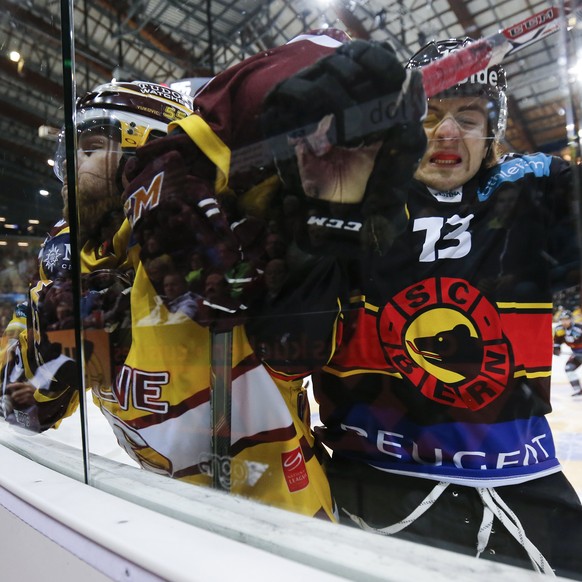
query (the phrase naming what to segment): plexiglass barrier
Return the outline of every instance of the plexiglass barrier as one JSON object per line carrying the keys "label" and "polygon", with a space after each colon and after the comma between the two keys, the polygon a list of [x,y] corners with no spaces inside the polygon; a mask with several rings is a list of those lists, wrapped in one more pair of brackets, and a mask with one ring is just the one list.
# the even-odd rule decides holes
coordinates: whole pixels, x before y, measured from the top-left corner
{"label": "plexiglass barrier", "polygon": [[[3,100],[26,88],[27,96],[10,132],[36,183],[58,201],[61,188],[65,206],[34,203],[47,237],[23,238],[22,218],[14,232],[5,227],[3,382],[4,441],[13,446],[40,433],[76,449],[86,482],[101,488],[108,462],[130,465],[132,477],[151,487],[151,474],[168,477],[167,488],[201,487],[310,517],[548,573],[580,578],[582,462],[580,443],[582,324],[579,284],[580,211],[579,82],[576,77],[580,24],[575,5],[472,2],[460,9],[455,3],[320,3],[254,2],[244,9],[211,0],[206,5],[129,2],[119,7],[64,2],[21,8],[11,3],[6,21],[22,59],[1,71],[9,80]],[[26,37],[40,20],[52,23],[50,55],[60,66],[47,68]],[[22,146],[23,109],[34,109],[50,142],[35,140],[35,151]],[[2,172],[7,210],[24,206],[14,183],[17,161],[6,154]],[[40,150],[53,157],[56,178],[35,166]]]}
{"label": "plexiglass barrier", "polygon": [[69,268],[72,260],[68,234],[54,239],[48,247],[44,245],[47,234],[62,217],[61,183],[53,171],[56,139],[64,123],[63,106],[64,100],[61,43],[61,21],[58,7],[44,1],[27,8],[8,2],[2,24],[2,120],[3,134],[0,172],[2,187],[0,248],[2,257],[2,404],[3,432],[9,438],[34,440],[36,434],[54,425],[61,427],[46,434],[50,443],[65,442],[73,448],[67,471],[83,471],[84,466],[81,427],[78,419],[61,420],[64,410],[60,410],[47,422],[39,414],[37,395],[59,390],[58,382],[70,382],[71,367],[66,363],[74,360],[77,351],[71,331],[61,332],[55,322],[70,316],[74,300],[70,288]]}

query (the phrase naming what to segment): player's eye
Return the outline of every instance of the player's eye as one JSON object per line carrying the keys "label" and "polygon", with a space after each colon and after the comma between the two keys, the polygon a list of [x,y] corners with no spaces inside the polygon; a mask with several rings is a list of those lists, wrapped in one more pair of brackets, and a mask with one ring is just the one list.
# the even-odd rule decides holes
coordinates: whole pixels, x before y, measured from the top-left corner
{"label": "player's eye", "polygon": [[461,115],[456,118],[457,122],[461,128],[469,130],[479,128],[483,126],[483,122],[482,118],[478,115]]}
{"label": "player's eye", "polygon": [[105,136],[93,135],[87,137],[83,137],[79,140],[78,145],[79,149],[86,155],[88,156],[97,151],[100,150],[106,149],[110,147],[109,140]]}
{"label": "player's eye", "polygon": [[428,128],[429,129],[433,128],[440,123],[440,122],[442,118],[433,113],[429,113],[426,117],[424,121],[424,127]]}

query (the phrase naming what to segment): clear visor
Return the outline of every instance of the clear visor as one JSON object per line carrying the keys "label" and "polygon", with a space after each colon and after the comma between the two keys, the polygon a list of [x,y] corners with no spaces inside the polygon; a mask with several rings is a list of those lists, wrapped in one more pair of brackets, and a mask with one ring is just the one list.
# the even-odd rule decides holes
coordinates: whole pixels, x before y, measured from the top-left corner
{"label": "clear visor", "polygon": [[[97,108],[77,111],[76,121],[77,131],[77,151],[89,155],[97,151],[109,148],[121,149],[124,153],[133,153],[136,148],[144,144],[152,138],[165,135],[167,128],[166,124],[143,116],[117,111]],[[65,179],[66,155],[65,130],[60,132],[54,157],[55,162],[54,169],[55,174],[62,183]]]}
{"label": "clear visor", "polygon": [[[98,151],[117,149],[121,140],[120,135],[120,125],[113,120],[94,120],[77,127],[77,151],[81,151],[86,155],[90,155]],[[65,134],[62,130],[59,135],[56,152],[54,158],[55,162],[54,171],[58,179],[64,182],[66,169],[66,151]]]}
{"label": "clear visor", "polygon": [[504,136],[507,123],[507,101],[505,92],[489,86],[479,84],[465,83],[467,84],[458,85],[447,90],[430,99],[428,102],[446,99],[462,98],[473,103],[482,102],[487,121],[487,130],[488,134],[487,139],[492,139],[501,140]]}

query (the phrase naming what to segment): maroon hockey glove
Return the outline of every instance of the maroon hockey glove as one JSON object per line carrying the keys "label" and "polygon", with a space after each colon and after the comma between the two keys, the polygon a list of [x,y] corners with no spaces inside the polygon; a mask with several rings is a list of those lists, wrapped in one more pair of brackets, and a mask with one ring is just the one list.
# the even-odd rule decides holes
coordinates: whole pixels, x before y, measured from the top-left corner
{"label": "maroon hockey glove", "polygon": [[[351,147],[382,141],[393,128],[405,126],[405,133],[409,132],[409,125],[422,125],[422,119],[426,112],[426,100],[420,72],[404,69],[390,44],[356,40],[340,46],[335,53],[324,58],[277,85],[265,99],[262,123],[265,133],[272,138],[281,138],[284,153],[287,135],[310,135],[325,116],[333,115],[333,122],[328,129],[328,137],[332,145]],[[426,145],[420,142],[417,146],[420,159]]]}

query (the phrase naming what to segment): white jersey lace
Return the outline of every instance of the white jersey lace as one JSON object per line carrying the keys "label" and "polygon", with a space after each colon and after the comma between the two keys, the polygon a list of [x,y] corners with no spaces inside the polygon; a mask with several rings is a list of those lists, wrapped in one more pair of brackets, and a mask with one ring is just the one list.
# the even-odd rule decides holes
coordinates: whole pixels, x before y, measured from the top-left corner
{"label": "white jersey lace", "polygon": [[[484,506],[483,517],[477,536],[476,557],[480,556],[486,548],[491,535],[494,517],[496,517],[507,530],[526,551],[535,571],[551,576],[555,576],[553,569],[542,554],[527,536],[523,527],[517,516],[507,505],[493,488],[476,488]],[[342,511],[355,523],[364,530],[385,535],[393,535],[403,530],[426,512],[437,500],[450,484],[446,482],[439,482],[412,512],[401,521],[383,528],[375,528],[370,526],[360,517],[349,512],[343,507]]]}

